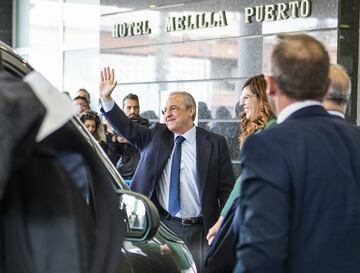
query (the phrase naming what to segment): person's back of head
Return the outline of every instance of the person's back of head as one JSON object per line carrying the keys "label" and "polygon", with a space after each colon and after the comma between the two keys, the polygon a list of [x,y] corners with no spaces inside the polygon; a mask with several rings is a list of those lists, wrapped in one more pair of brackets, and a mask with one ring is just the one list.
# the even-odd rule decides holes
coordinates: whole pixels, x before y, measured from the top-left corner
{"label": "person's back of head", "polygon": [[239,119],[241,111],[242,113],[243,111],[243,107],[240,102],[239,100],[235,105],[235,119]]}
{"label": "person's back of head", "polygon": [[81,88],[77,91],[76,96],[78,96],[86,98],[90,106],[91,101],[90,98],[90,94],[85,88]]}
{"label": "person's back of head", "polygon": [[147,119],[151,119],[155,120],[159,118],[158,117],[154,111],[152,110],[147,110],[145,111],[141,113],[140,112],[140,116]]}
{"label": "person's back of head", "polygon": [[231,114],[229,110],[224,106],[220,106],[216,111],[215,117],[217,118],[215,119],[231,119]]}
{"label": "person's back of head", "polygon": [[212,118],[211,113],[211,112],[208,107],[206,103],[202,101],[199,101],[198,104],[198,118],[201,119],[210,119]]}
{"label": "person's back of head", "polygon": [[346,71],[342,66],[335,64],[330,64],[329,77],[331,81],[329,90],[324,99],[323,106],[328,110],[333,110],[345,113],[347,104],[349,100],[351,92],[351,82],[349,76]]}
{"label": "person's back of head", "polygon": [[327,91],[329,70],[329,55],[322,43],[310,36],[303,34],[296,34],[294,35],[278,35],[279,43],[275,46],[271,56],[271,72],[279,87],[285,95],[292,99],[300,101],[309,99],[314,100],[321,100]]}

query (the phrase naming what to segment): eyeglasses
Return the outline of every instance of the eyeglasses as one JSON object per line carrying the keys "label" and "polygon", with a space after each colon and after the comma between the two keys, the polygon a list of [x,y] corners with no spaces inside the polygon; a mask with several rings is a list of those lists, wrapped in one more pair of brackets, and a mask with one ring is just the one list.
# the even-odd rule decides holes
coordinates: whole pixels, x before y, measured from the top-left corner
{"label": "eyeglasses", "polygon": [[174,105],[169,106],[168,108],[166,107],[161,111],[164,116],[167,112],[174,113],[178,112],[180,109],[185,108],[186,110],[186,107],[182,107]]}

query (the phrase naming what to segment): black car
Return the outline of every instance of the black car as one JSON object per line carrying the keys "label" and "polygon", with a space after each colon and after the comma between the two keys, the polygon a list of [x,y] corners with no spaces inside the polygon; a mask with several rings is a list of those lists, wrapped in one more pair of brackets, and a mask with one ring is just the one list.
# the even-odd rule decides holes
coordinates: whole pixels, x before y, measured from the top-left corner
{"label": "black car", "polygon": [[[154,272],[159,273],[164,272],[168,273],[175,272],[196,272],[195,264],[189,251],[183,242],[171,231],[159,221],[159,216],[155,207],[149,199],[141,195],[129,191],[128,187],[123,181],[121,177],[106,155],[98,144],[81,123],[78,118],[72,117],[69,121],[54,133],[44,140],[49,146],[53,146],[54,150],[60,153],[64,150],[76,146],[78,151],[84,151],[83,157],[91,167],[88,171],[89,175],[90,193],[88,199],[88,206],[91,208],[96,208],[96,198],[94,197],[93,188],[100,183],[111,183],[118,200],[119,219],[123,219],[122,226],[126,229],[125,233],[125,237],[122,243],[121,250],[123,254],[120,272],[142,272]],[[18,55],[8,46],[0,41],[0,52],[2,57],[1,61],[3,69],[17,78],[21,79],[30,73],[35,70],[23,58]],[[98,217],[95,212],[91,221],[97,221]],[[92,175],[96,170],[101,170],[96,175]]]}

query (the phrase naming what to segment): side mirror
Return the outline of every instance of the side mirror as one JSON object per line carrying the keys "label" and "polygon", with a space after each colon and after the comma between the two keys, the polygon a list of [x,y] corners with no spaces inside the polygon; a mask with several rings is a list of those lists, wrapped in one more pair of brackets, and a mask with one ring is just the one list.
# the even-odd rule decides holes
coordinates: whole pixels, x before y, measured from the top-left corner
{"label": "side mirror", "polygon": [[134,192],[122,190],[118,190],[117,192],[120,196],[120,201],[119,208],[125,223],[126,228],[125,237],[127,240],[134,241],[142,241],[150,239],[156,234],[160,225],[160,218],[157,209],[150,199],[143,195]]}

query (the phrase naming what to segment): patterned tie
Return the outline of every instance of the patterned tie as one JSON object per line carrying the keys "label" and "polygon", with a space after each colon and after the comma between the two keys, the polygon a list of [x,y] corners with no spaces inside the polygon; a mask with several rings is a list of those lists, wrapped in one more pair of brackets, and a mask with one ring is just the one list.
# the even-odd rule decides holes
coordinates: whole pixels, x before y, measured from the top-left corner
{"label": "patterned tie", "polygon": [[175,141],[176,143],[175,149],[173,155],[171,169],[170,181],[169,200],[168,206],[170,215],[174,217],[180,209],[180,174],[181,152],[181,145],[185,138],[181,136],[177,136]]}

